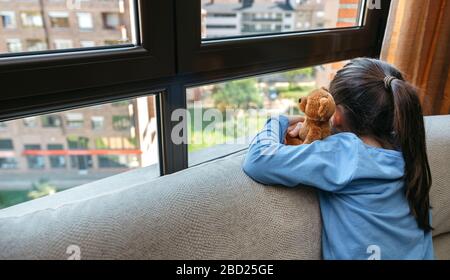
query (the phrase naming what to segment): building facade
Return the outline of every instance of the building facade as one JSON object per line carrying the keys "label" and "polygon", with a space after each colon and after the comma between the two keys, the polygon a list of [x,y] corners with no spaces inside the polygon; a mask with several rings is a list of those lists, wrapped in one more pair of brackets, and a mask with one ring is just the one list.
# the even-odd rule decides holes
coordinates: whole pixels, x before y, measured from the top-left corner
{"label": "building facade", "polygon": [[1,0],[0,5],[0,53],[9,53],[90,47],[133,43],[132,23],[130,14],[131,10],[130,1],[120,0],[14,0],[9,1]]}

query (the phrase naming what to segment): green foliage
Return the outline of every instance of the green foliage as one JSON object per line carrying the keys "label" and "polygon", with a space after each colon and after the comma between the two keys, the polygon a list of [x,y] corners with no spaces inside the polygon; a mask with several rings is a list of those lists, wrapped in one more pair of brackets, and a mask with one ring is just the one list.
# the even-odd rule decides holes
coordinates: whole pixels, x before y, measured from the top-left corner
{"label": "green foliage", "polygon": [[31,199],[35,199],[39,198],[56,193],[56,187],[55,187],[48,182],[48,180],[44,179],[40,179],[37,183],[33,183],[32,186],[32,190],[28,193],[28,197]]}
{"label": "green foliage", "polygon": [[295,103],[298,99],[307,95],[313,90],[313,87],[309,86],[299,86],[295,87],[289,88],[279,90],[280,94],[280,98],[286,99],[290,99],[295,101]]}
{"label": "green foliage", "polygon": [[6,190],[4,191],[0,191],[0,209],[9,207],[29,200],[28,195],[27,196],[28,192],[27,190]]}
{"label": "green foliage", "polygon": [[253,78],[254,79],[249,79],[233,81],[227,82],[215,87],[213,91],[212,97],[214,101],[215,107],[222,111],[230,108],[239,109],[262,108],[263,104],[263,96],[259,92],[257,86],[257,80]]}

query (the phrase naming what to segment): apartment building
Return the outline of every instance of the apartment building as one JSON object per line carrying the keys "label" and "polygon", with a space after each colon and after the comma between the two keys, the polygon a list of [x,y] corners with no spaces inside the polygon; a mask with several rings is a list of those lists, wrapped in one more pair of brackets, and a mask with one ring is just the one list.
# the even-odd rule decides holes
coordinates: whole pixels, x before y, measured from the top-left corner
{"label": "apartment building", "polygon": [[50,50],[59,49],[80,48],[131,43],[133,39],[132,25],[130,13],[130,1],[120,0],[21,0],[9,1],[1,0],[0,5],[0,53]]}
{"label": "apartment building", "polygon": [[[205,22],[205,28],[204,37],[210,38],[223,37],[228,37],[242,35],[249,35],[261,33],[276,33],[303,30],[319,29],[325,27],[328,19],[325,15],[325,6],[328,5],[328,1],[318,0],[217,0],[203,0],[202,5]],[[339,0],[330,0],[333,2]]]}
{"label": "apartment building", "polygon": [[150,97],[99,105],[65,112],[25,118],[21,120],[0,123],[0,170],[16,171],[20,172],[32,170],[72,170],[87,171],[91,169],[112,168],[130,168],[146,166],[157,162],[157,150],[155,138],[150,131],[156,132],[156,123],[154,106],[153,102],[154,98]]}

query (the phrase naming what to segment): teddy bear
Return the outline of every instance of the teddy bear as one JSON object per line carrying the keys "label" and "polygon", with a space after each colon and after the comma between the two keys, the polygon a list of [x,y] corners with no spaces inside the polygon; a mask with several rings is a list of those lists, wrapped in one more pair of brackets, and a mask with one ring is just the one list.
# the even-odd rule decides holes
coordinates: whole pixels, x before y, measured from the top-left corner
{"label": "teddy bear", "polygon": [[305,97],[299,99],[299,107],[301,111],[305,113],[305,120],[299,132],[299,136],[294,138],[288,135],[286,137],[285,143],[288,145],[293,145],[310,144],[317,140],[321,140],[331,135],[331,127],[330,120],[335,112],[336,107],[333,96],[325,88],[321,88],[313,91]]}

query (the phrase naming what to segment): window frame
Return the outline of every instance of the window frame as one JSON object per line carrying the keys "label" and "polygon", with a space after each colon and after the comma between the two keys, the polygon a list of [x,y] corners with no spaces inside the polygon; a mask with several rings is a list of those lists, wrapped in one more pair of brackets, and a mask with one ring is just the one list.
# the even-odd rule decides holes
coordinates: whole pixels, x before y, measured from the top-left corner
{"label": "window frame", "polygon": [[[173,1],[145,0],[134,0],[136,13],[135,23],[138,41],[136,45],[123,45],[48,51],[5,54],[0,54],[0,75],[2,86],[2,91],[0,95],[0,119],[10,119],[22,116],[50,111],[54,108],[68,108],[101,100],[96,92],[100,89],[109,88],[111,99],[122,94],[116,92],[116,85],[131,84],[146,82],[175,75],[174,55],[173,20]],[[107,71],[108,75],[98,75]],[[78,101],[74,98],[78,94]],[[106,97],[103,92],[101,96]]]}
{"label": "window frame", "polygon": [[[365,13],[365,25],[361,27],[317,30],[253,36],[242,38],[227,38],[202,42],[201,35],[201,0],[134,0],[139,17],[135,23],[139,37],[137,45],[126,45],[8,55],[0,54],[0,78],[2,85],[0,96],[0,121],[78,108],[144,96],[155,95],[158,126],[159,163],[161,176],[188,168],[188,153],[187,144],[175,145],[171,140],[171,131],[180,121],[170,119],[176,109],[186,109],[186,88],[276,72],[345,60],[360,56],[379,57],[390,7],[391,0],[381,0],[382,10],[370,10]],[[184,128],[187,133],[187,126],[184,122]]]}
{"label": "window frame", "polygon": [[371,57],[379,57],[384,36],[391,0],[380,0],[382,9],[368,9],[367,0],[363,0],[360,14],[362,26],[352,27],[280,33],[202,40],[201,35],[201,0],[184,0],[176,2],[176,9],[177,49],[178,61],[177,68],[180,74],[197,76],[195,83],[201,83],[203,73],[216,74],[217,78],[227,79],[227,75],[243,76],[255,75],[304,67],[349,59],[362,56]]}

